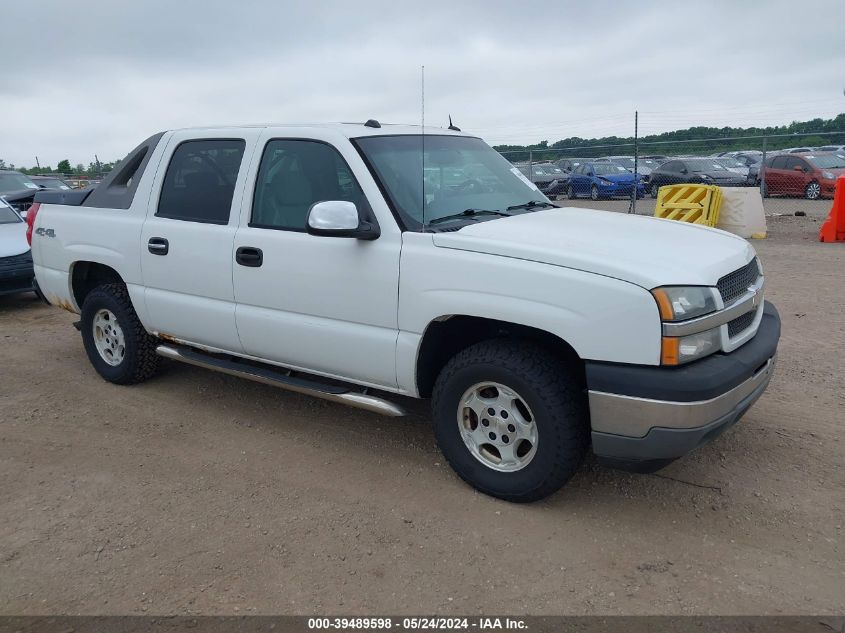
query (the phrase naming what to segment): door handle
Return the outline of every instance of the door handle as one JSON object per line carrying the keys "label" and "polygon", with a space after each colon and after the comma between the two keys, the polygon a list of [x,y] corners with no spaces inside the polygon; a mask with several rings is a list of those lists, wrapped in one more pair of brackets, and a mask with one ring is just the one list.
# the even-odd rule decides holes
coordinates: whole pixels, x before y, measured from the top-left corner
{"label": "door handle", "polygon": [[238,264],[249,267],[260,267],[263,262],[263,253],[261,249],[254,247],[245,246],[237,248],[235,259]]}
{"label": "door handle", "polygon": [[169,243],[167,239],[158,237],[151,237],[148,242],[148,250],[151,254],[163,256],[168,254],[169,250]]}

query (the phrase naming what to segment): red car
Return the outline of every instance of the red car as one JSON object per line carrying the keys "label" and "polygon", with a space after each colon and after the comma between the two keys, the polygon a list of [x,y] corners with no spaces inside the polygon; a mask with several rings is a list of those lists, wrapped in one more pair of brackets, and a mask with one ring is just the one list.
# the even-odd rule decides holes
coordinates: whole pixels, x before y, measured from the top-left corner
{"label": "red car", "polygon": [[781,154],[768,158],[762,171],[766,174],[763,189],[763,196],[780,195],[813,199],[833,197],[836,178],[845,173],[845,156],[841,153],[799,153]]}

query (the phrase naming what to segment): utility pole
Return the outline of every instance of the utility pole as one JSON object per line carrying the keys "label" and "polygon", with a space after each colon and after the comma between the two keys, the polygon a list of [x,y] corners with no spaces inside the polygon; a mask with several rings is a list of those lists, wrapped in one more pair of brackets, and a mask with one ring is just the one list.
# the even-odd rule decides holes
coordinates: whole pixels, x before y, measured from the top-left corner
{"label": "utility pole", "polygon": [[37,156],[35,156],[37,168],[40,170],[40,164],[39,160]]}
{"label": "utility pole", "polygon": [[634,180],[632,192],[631,204],[629,207],[629,213],[636,214],[636,206],[638,186],[638,111],[635,111],[634,128]]}

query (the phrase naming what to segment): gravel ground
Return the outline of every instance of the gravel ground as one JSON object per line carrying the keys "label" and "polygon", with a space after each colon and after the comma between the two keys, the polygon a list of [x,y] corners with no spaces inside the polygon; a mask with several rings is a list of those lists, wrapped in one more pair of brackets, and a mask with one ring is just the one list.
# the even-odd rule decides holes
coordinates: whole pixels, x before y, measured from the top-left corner
{"label": "gravel ground", "polygon": [[473,492],[449,470],[434,445],[425,403],[411,402],[412,416],[393,420],[187,366],[170,366],[161,377],[132,388],[103,383],[87,362],[72,315],[25,297],[0,299],[0,613],[11,614],[485,613],[552,614],[841,614],[845,609],[845,560],[842,541],[845,509],[843,352],[845,348],[845,244],[819,244],[817,218],[770,218],[769,239],[756,243],[767,275],[767,295],[780,309],[783,325],[778,371],[767,393],[737,426],[707,446],[654,475],[632,475],[605,469],[589,458],[571,483],[550,500],[527,506],[510,505]]}

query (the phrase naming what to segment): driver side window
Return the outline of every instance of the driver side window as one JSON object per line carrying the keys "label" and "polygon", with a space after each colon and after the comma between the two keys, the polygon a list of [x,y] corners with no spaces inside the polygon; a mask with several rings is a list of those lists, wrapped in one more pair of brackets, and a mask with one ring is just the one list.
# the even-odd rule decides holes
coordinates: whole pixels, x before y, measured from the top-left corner
{"label": "driver side window", "polygon": [[283,140],[275,139],[266,144],[257,176],[250,226],[302,232],[306,231],[306,219],[311,206],[317,202],[341,200],[352,202],[359,208],[365,203],[363,193],[345,161],[335,148],[323,142],[304,140]]}

